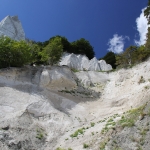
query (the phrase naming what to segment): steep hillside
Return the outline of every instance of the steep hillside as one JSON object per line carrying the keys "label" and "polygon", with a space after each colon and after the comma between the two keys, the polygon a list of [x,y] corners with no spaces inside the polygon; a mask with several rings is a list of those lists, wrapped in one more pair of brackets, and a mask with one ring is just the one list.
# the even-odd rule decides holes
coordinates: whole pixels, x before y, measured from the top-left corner
{"label": "steep hillside", "polygon": [[[110,150],[117,149],[128,150],[140,149],[147,150],[150,144],[149,129],[149,113],[150,79],[150,60],[128,69],[123,69],[113,72],[106,72],[84,71],[74,73],[69,68],[64,66],[60,67],[56,66],[52,67],[32,67],[1,69],[0,72],[0,142],[0,149],[5,150],[34,150],[60,150],[67,149],[80,150],[84,149],[97,150]],[[139,108],[134,111],[133,108]]]}

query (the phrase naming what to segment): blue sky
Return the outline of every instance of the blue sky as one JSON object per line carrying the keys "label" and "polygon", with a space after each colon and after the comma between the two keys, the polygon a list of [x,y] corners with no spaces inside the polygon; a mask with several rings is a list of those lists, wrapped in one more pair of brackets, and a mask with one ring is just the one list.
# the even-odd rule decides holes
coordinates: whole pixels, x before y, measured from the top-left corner
{"label": "blue sky", "polygon": [[81,38],[84,38],[89,41],[94,48],[95,53],[97,58],[103,57],[109,50],[118,53],[120,52],[129,46],[137,44],[140,45],[144,43],[145,36],[147,27],[146,22],[143,17],[141,13],[143,8],[147,7],[148,0],[0,0],[0,20],[2,20],[5,16],[9,15],[11,16],[18,15],[24,29],[27,38],[37,41],[43,41],[47,40],[51,37],[57,35],[65,36],[70,42],[74,41]]}

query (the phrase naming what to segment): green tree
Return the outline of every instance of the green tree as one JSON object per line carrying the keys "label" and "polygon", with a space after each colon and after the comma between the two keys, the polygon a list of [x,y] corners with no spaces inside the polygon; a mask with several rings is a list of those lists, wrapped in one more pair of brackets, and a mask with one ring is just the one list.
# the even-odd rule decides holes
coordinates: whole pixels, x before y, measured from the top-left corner
{"label": "green tree", "polygon": [[135,60],[135,52],[137,49],[137,47],[135,46],[131,46],[129,47],[125,50],[123,54],[124,58],[125,59],[126,59],[127,64],[130,65],[134,63],[135,62],[134,58]]}
{"label": "green tree", "polygon": [[141,45],[140,47],[132,46],[128,47],[123,53],[116,55],[116,65],[121,67],[125,67],[135,64],[145,61],[150,55],[150,50],[146,49],[145,46],[146,45]]}
{"label": "green tree", "polygon": [[146,36],[147,36],[146,43],[145,44],[145,48],[150,51],[150,27],[148,27],[148,32]]}
{"label": "green tree", "polygon": [[150,55],[150,50],[145,47],[147,46],[143,45],[140,45],[142,46],[138,47],[136,52],[135,55],[136,62],[140,63],[141,62],[145,61]]}
{"label": "green tree", "polygon": [[20,67],[26,64],[29,64],[31,61],[32,60],[31,55],[31,47],[24,41],[13,41],[11,48],[11,55],[12,53],[11,57],[12,55],[11,60],[11,66],[16,67]]}
{"label": "green tree", "polygon": [[49,39],[49,42],[52,42],[50,41],[56,38],[60,38],[61,39],[61,43],[63,47],[63,52],[66,52],[70,53],[71,51],[71,45],[69,41],[68,41],[66,37],[58,35],[55,36]]}
{"label": "green tree", "polygon": [[104,57],[99,59],[100,61],[101,59],[106,61],[106,63],[111,65],[113,69],[114,68],[115,70],[116,66],[116,60],[115,53],[112,52],[108,52]]}
{"label": "green tree", "polygon": [[0,68],[7,67],[9,67],[10,66],[12,54],[10,53],[12,53],[11,50],[11,46],[13,41],[9,38],[7,37],[2,37],[4,36],[0,37]]}
{"label": "green tree", "polygon": [[93,50],[93,48],[90,44],[89,41],[88,41],[83,38],[80,39],[71,43],[71,48],[73,53],[78,54],[86,55],[89,59],[92,59],[93,58],[95,54]]}
{"label": "green tree", "polygon": [[52,65],[58,63],[58,62],[60,59],[62,55],[63,51],[63,46],[61,42],[61,38],[59,37],[52,39],[49,44],[45,47],[41,53],[42,59],[42,61],[46,61],[48,64]]}
{"label": "green tree", "polygon": [[116,55],[116,65],[118,66],[125,67],[130,66],[130,65],[135,63],[135,58],[136,60],[135,56],[135,52],[137,49],[137,47],[135,46],[131,46],[127,48],[123,53],[119,54]]}
{"label": "green tree", "polygon": [[116,56],[116,65],[118,69],[118,67],[121,68],[128,66],[127,65],[126,59],[124,57],[123,53],[119,54],[116,54],[115,58]]}
{"label": "green tree", "polygon": [[[148,6],[147,7],[144,11],[144,15],[147,19],[148,20],[148,24],[150,24],[150,0],[148,0]],[[148,27],[148,31],[147,36],[145,47],[147,50],[150,50],[150,27]]]}
{"label": "green tree", "polygon": [[[40,48],[41,54],[44,48],[45,50],[45,47],[51,43],[51,40],[52,42],[55,38],[57,38],[55,39],[60,38],[61,43],[63,47],[63,52],[65,52],[77,54],[81,54],[86,55],[89,59],[93,58],[95,54],[93,50],[93,48],[90,44],[89,41],[88,41],[83,38],[82,38],[71,43],[68,41],[66,37],[58,35],[51,37],[50,39],[44,42],[37,42],[33,41],[35,45],[36,43]],[[46,55],[45,58],[44,60],[44,55],[42,57],[42,61],[43,59],[44,61],[46,59]]]}
{"label": "green tree", "polygon": [[150,24],[150,0],[148,0],[148,5],[146,9],[144,11],[144,15],[147,19],[148,20],[148,24]]}
{"label": "green tree", "polygon": [[43,48],[37,44],[31,41],[29,43],[31,50],[31,61],[32,59],[31,64],[42,64],[45,62],[42,62],[40,52],[42,52]]}
{"label": "green tree", "polygon": [[0,37],[0,68],[9,67],[19,67],[25,65],[23,64],[28,64],[31,60],[30,46],[24,41],[15,41],[11,39],[8,37],[2,37],[4,36]]}

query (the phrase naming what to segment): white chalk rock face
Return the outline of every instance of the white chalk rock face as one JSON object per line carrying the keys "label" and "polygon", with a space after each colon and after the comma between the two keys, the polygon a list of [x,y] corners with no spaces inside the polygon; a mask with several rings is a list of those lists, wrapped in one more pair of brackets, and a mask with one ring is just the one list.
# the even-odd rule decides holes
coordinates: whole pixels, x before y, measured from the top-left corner
{"label": "white chalk rock face", "polygon": [[108,71],[113,69],[111,65],[109,64],[107,64]]}
{"label": "white chalk rock face", "polygon": [[88,87],[92,85],[91,79],[90,79],[88,71],[79,71],[81,72],[77,72],[75,73],[77,77],[85,87]]}
{"label": "white chalk rock face", "polygon": [[81,82],[85,86],[87,87],[97,83],[97,84],[101,84],[106,83],[109,79],[109,75],[106,73],[99,72],[93,71],[79,71],[81,72],[77,72],[75,73],[77,77]]}
{"label": "white chalk rock face", "polygon": [[42,74],[41,72],[40,81],[40,86],[45,87],[49,84],[50,80],[50,78],[48,70],[44,69],[46,70],[43,70]]}
{"label": "white chalk rock face", "polygon": [[109,79],[109,75],[106,73],[92,71],[88,71],[88,75],[90,79],[93,84],[98,83],[106,83]]}
{"label": "white chalk rock face", "polygon": [[13,17],[9,16],[6,16],[0,23],[0,36],[2,36],[2,35],[10,37],[11,39],[18,40],[25,40],[25,34],[20,21],[19,20],[17,16],[11,16]]}
{"label": "white chalk rock face", "polygon": [[87,57],[84,55],[80,55],[76,56],[79,58],[79,61],[81,65],[81,69],[84,70],[88,70],[89,66],[89,61],[88,57]]}
{"label": "white chalk rock face", "polygon": [[75,87],[76,87],[76,77],[68,67],[60,67],[54,66],[49,69],[50,68],[45,68],[41,75],[41,79],[43,80],[40,81],[40,85],[44,86],[44,85],[48,88],[52,89],[53,88],[60,89],[64,89],[66,88],[71,89]]}
{"label": "white chalk rock face", "polygon": [[87,57],[84,55],[78,55],[66,53],[65,52],[62,56],[61,60],[59,64],[60,65],[62,66],[65,65],[71,68],[72,68],[82,71],[82,70],[97,71],[107,71],[112,70],[112,69],[111,65],[108,64],[103,60],[98,61],[95,56],[93,59],[89,60],[88,57]]}
{"label": "white chalk rock face", "polygon": [[94,58],[90,60],[88,70],[93,71],[100,71],[101,70],[97,59],[94,57]]}
{"label": "white chalk rock face", "polygon": [[60,65],[65,65],[70,67],[71,68],[77,69],[78,70],[82,70],[80,62],[81,62],[77,56],[78,55],[72,54],[74,53],[70,54],[66,53],[65,55],[64,53],[61,59]]}
{"label": "white chalk rock face", "polygon": [[111,65],[106,63],[105,60],[102,60],[98,61],[100,68],[102,71],[107,71],[112,70],[112,66]]}

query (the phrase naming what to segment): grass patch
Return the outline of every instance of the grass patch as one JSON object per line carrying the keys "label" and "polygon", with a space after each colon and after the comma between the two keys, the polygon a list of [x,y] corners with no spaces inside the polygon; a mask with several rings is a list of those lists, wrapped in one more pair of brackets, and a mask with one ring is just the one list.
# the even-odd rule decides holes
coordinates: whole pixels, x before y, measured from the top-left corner
{"label": "grass patch", "polygon": [[150,116],[150,107],[147,114]]}
{"label": "grass patch", "polygon": [[55,150],[67,150],[65,149],[64,149],[59,147]]}
{"label": "grass patch", "polygon": [[105,150],[105,147],[109,140],[109,138],[104,139],[102,142],[101,140],[100,147],[99,146],[100,150]]}
{"label": "grass patch", "polygon": [[146,89],[149,89],[150,87],[148,86],[143,87]]}
{"label": "grass patch", "polygon": [[[134,126],[135,122],[139,119],[139,116],[144,114],[143,111],[146,105],[144,105],[138,108],[134,109],[132,109],[130,110],[125,113],[123,113],[123,115],[119,121],[115,122],[113,119],[113,118],[118,117],[121,117],[117,114],[116,114],[111,117],[114,117],[109,119],[105,125],[105,126],[101,131],[102,135],[103,134],[107,133],[110,129],[115,129],[113,128],[117,126],[115,125],[123,127],[130,127]],[[149,114],[150,116],[150,113]]]}
{"label": "grass patch", "polygon": [[80,71],[74,68],[71,68],[71,71],[75,72],[79,72]]}
{"label": "grass patch", "polygon": [[88,144],[84,143],[83,146],[83,148],[88,148],[90,146]]}
{"label": "grass patch", "polygon": [[76,137],[80,134],[84,134],[85,130],[85,128],[80,128],[82,129],[79,129],[69,136],[73,138],[74,137]]}
{"label": "grass patch", "polygon": [[91,127],[94,127],[95,125],[95,123],[93,122],[91,122]]}
{"label": "grass patch", "polygon": [[145,82],[145,78],[144,80],[143,76],[141,76],[138,82],[140,84]]}
{"label": "grass patch", "polygon": [[40,140],[44,138],[44,134],[41,129],[37,129],[37,133],[36,138],[38,138]]}
{"label": "grass patch", "polygon": [[120,119],[118,123],[120,124],[118,125],[121,125],[123,127],[130,127],[134,126],[135,122],[139,119],[139,116],[143,114],[143,111],[146,105],[144,105],[138,108],[129,110],[125,115],[121,117],[121,121]]}

